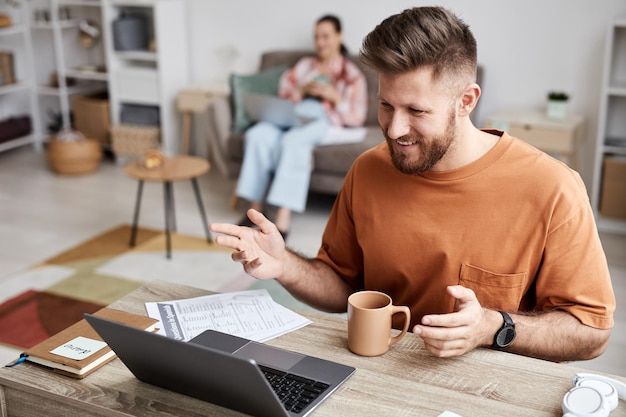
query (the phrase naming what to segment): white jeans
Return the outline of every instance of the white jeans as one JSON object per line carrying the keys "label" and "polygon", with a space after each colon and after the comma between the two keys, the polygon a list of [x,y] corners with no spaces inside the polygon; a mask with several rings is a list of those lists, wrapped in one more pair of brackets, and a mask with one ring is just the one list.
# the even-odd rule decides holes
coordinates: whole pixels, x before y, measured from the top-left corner
{"label": "white jeans", "polygon": [[[245,132],[244,160],[241,169],[236,193],[238,196],[253,202],[263,202],[267,190],[266,202],[277,207],[284,207],[296,212],[303,212],[305,208],[312,166],[312,152],[314,147],[321,139],[330,125],[320,101],[307,99],[297,105],[298,115],[316,119],[304,125],[285,130],[268,122],[259,122]],[[274,177],[267,191],[273,173]]]}

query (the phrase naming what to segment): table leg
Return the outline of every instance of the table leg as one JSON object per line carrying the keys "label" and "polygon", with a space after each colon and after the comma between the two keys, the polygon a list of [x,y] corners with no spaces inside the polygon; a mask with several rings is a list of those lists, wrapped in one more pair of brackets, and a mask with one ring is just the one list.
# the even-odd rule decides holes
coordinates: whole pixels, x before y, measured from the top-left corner
{"label": "table leg", "polygon": [[170,222],[171,230],[174,232],[178,231],[177,230],[176,221],[175,210],[174,197],[174,193],[173,182],[169,182],[169,187],[170,209]]}
{"label": "table leg", "polygon": [[171,190],[171,182],[165,180],[164,185],[164,200],[165,218],[166,240],[166,255],[167,259],[171,259],[171,246],[170,225],[171,217],[170,208],[172,201],[170,192]]}
{"label": "table leg", "polygon": [[136,238],[138,223],[142,193],[144,181],[139,179],[136,200],[133,219],[133,223],[131,232],[130,247],[134,247],[136,243]]}
{"label": "table leg", "polygon": [[197,182],[197,178],[192,178],[191,180],[195,194],[202,220],[206,236],[209,243],[213,242],[208,226],[208,223],[205,211],[203,205],[198,184]]}
{"label": "table leg", "polygon": [[183,129],[182,136],[183,140],[181,152],[182,155],[187,155],[189,151],[189,147],[191,130],[191,111],[185,111],[183,114]]}
{"label": "table leg", "polygon": [[[210,134],[210,131],[213,127],[206,112],[204,112],[204,116],[206,116],[202,118],[206,121],[205,126],[207,137],[207,154],[206,159],[214,162],[213,159],[213,153],[214,155],[213,146],[214,146],[213,139],[213,135]],[[208,107],[208,103],[207,103],[207,109]]]}

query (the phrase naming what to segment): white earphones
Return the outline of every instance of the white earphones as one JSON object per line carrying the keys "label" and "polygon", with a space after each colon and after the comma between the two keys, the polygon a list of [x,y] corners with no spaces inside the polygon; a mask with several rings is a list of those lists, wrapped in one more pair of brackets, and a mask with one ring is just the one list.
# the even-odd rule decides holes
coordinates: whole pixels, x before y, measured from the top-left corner
{"label": "white earphones", "polygon": [[626,400],[626,384],[611,378],[599,375],[584,373],[579,373],[574,375],[573,380],[574,387],[564,395],[562,406],[563,417],[608,417],[611,411],[618,406],[619,398]]}

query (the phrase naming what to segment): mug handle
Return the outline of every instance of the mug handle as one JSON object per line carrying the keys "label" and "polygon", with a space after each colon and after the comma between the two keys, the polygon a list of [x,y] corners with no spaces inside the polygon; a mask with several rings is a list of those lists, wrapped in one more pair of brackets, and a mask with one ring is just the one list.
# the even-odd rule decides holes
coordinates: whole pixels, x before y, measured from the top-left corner
{"label": "mug handle", "polygon": [[391,314],[392,316],[398,313],[401,313],[405,315],[405,319],[403,329],[401,333],[391,338],[390,337],[389,346],[391,346],[400,341],[407,331],[410,323],[410,309],[406,306],[392,306],[392,310]]}

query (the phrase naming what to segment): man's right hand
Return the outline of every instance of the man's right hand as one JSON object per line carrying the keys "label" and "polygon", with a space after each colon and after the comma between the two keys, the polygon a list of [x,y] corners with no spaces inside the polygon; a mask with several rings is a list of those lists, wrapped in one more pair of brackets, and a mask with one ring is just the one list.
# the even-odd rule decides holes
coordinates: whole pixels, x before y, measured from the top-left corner
{"label": "man's right hand", "polygon": [[258,211],[250,209],[246,212],[250,220],[256,225],[258,229],[230,224],[211,223],[210,229],[214,232],[223,234],[216,238],[216,244],[235,250],[231,256],[234,261],[242,263],[246,273],[257,279],[271,279],[276,278],[284,288],[296,298],[316,308],[330,312],[345,312],[347,307],[347,298],[355,289],[351,287],[333,270],[327,265],[319,260],[306,258],[287,249],[284,241],[276,226]]}
{"label": "man's right hand", "polygon": [[257,225],[258,229],[226,223],[215,223],[210,225],[210,230],[225,235],[216,237],[216,243],[221,246],[233,249],[234,251],[231,256],[234,261],[242,263],[246,273],[258,279],[266,279],[279,278],[283,275],[285,266],[285,258],[287,254],[284,241],[276,226],[261,213],[253,209],[248,209],[247,214],[252,222]]}

